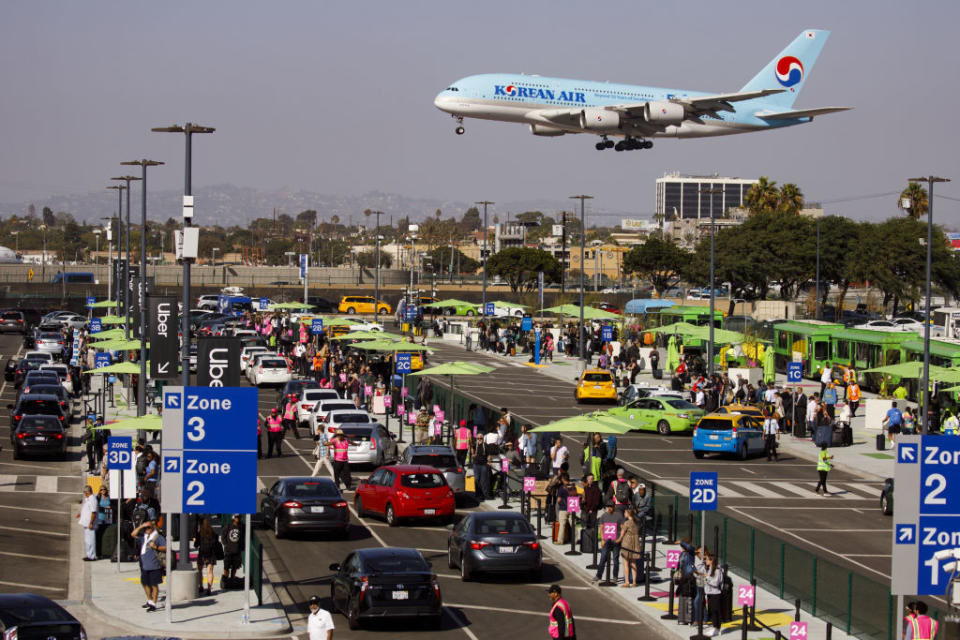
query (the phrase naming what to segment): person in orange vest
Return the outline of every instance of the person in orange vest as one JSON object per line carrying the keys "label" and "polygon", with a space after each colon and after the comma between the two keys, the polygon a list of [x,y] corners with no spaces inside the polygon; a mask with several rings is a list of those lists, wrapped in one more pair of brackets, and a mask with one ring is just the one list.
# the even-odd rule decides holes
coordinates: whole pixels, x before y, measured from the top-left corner
{"label": "person in orange vest", "polygon": [[297,407],[298,403],[292,400],[287,402],[283,417],[283,429],[285,433],[288,430],[293,432],[295,438],[299,439],[299,435],[297,427]]}
{"label": "person in orange vest", "polygon": [[916,601],[914,609],[916,615],[905,618],[905,623],[909,622],[909,626],[905,626],[905,633],[907,640],[934,640],[938,631],[938,622],[926,615],[928,610],[926,603],[922,601]]}
{"label": "person in orange vest", "polygon": [[455,432],[454,437],[454,447],[459,465],[464,466],[466,462],[467,454],[470,448],[471,432],[467,425],[466,420],[461,420],[458,427]]}
{"label": "person in orange vest", "polygon": [[[859,406],[862,395],[860,388],[856,380],[855,373],[852,379],[847,385],[846,390],[846,399],[850,406],[851,413],[851,417],[855,417],[855,412]],[[852,369],[848,369],[847,372],[852,371]]]}
{"label": "person in orange vest", "polygon": [[570,606],[562,597],[562,588],[558,585],[554,584],[549,587],[548,592],[550,598],[553,604],[549,613],[549,622],[548,631],[550,638],[556,639],[560,638],[576,640],[574,618]]}
{"label": "person in orange vest", "polygon": [[348,453],[349,443],[342,429],[338,429],[335,434],[334,438],[330,441],[330,450],[332,450],[334,479],[338,487],[342,479],[346,490],[349,491],[352,483],[349,466]]}
{"label": "person in orange vest", "polygon": [[312,366],[314,377],[314,379],[319,382],[323,365],[323,357],[319,351],[313,356]]}
{"label": "person in orange vest", "polygon": [[272,453],[275,446],[278,457],[282,456],[281,449],[281,444],[283,432],[283,427],[281,418],[278,413],[277,408],[272,408],[270,416],[266,419],[268,430],[268,441],[267,458],[272,457]]}

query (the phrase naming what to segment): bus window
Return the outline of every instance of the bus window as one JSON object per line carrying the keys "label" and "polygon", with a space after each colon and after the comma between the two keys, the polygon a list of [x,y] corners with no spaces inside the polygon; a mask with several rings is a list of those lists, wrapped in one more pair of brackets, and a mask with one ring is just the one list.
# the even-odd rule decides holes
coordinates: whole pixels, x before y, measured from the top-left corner
{"label": "bus window", "polygon": [[849,341],[843,340],[837,340],[837,349],[836,358],[844,360],[849,360],[850,356],[850,345]]}
{"label": "bus window", "polygon": [[862,342],[856,344],[856,360],[859,362],[864,362],[869,364],[869,344]]}
{"label": "bus window", "polygon": [[885,364],[887,365],[896,364],[900,362],[900,353],[899,349],[888,349],[885,354]]}
{"label": "bus window", "polygon": [[779,349],[786,350],[788,346],[788,333],[784,331],[777,334],[777,348]]}
{"label": "bus window", "polygon": [[814,359],[819,360],[825,360],[829,359],[829,341],[818,341],[814,343]]}

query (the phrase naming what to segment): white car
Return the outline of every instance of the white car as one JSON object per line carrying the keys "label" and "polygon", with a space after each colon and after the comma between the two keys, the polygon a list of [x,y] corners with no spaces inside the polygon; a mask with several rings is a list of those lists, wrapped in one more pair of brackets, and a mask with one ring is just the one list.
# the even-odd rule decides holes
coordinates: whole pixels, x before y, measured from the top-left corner
{"label": "white car", "polygon": [[215,294],[207,294],[199,296],[196,307],[200,309],[204,309],[214,311],[218,310],[219,295]]}
{"label": "white car", "polygon": [[684,399],[681,393],[664,386],[651,386],[645,383],[638,383],[629,385],[619,392],[620,403],[625,405],[639,398],[654,397],[664,397],[680,399]]}
{"label": "white car", "polygon": [[371,331],[376,332],[384,330],[383,325],[379,323],[362,319],[354,321],[354,324],[349,325],[350,331]]}
{"label": "white car", "polygon": [[87,324],[87,318],[83,316],[70,311],[59,311],[48,315],[43,318],[41,324],[57,324],[72,328],[81,328]]}
{"label": "white car", "polygon": [[282,385],[292,379],[292,373],[286,360],[278,356],[260,358],[254,367],[253,372],[253,384],[258,387],[266,384],[277,385]]}
{"label": "white car", "polygon": [[50,370],[55,372],[60,380],[61,384],[67,393],[72,395],[74,391],[74,386],[72,378],[69,372],[69,368],[64,364],[44,364],[39,367],[40,371]]}
{"label": "white car", "polygon": [[45,351],[33,350],[35,351],[29,351],[24,354],[23,358],[29,360],[34,360],[42,362],[44,364],[55,364],[55,357],[49,352]]}
{"label": "white car", "polygon": [[303,426],[310,426],[310,416],[315,406],[318,403],[324,400],[333,399],[339,400],[339,395],[334,389],[328,389],[304,388],[300,392],[297,402],[297,409],[298,423]]}
{"label": "white car", "polygon": [[313,435],[319,434],[326,435],[325,426],[329,412],[337,410],[350,410],[355,409],[353,401],[337,397],[335,398],[329,398],[317,401],[308,416],[307,423]]}
{"label": "white car", "polygon": [[248,364],[254,354],[259,353],[265,353],[271,350],[267,347],[256,345],[244,347],[241,350],[240,361],[241,371],[245,372]]}
{"label": "white car", "polygon": [[869,321],[860,325],[857,325],[853,328],[883,331],[912,331],[923,332],[923,323],[910,318],[894,318],[890,320],[882,319]]}
{"label": "white car", "polygon": [[252,329],[242,328],[235,326],[231,331],[232,337],[245,337],[247,336],[258,337],[258,332]]}
{"label": "white car", "polygon": [[521,307],[503,306],[494,306],[494,317],[522,317],[526,313],[525,309]]}
{"label": "white car", "polygon": [[335,433],[337,429],[345,425],[369,424],[376,422],[365,410],[353,409],[342,409],[332,410],[327,413],[323,422],[318,422],[318,434],[321,429],[326,440],[329,440]]}
{"label": "white car", "polygon": [[263,357],[280,357],[279,354],[273,351],[265,351],[261,352],[254,352],[249,358],[245,369],[245,373],[249,381],[254,384],[253,371],[259,361]]}

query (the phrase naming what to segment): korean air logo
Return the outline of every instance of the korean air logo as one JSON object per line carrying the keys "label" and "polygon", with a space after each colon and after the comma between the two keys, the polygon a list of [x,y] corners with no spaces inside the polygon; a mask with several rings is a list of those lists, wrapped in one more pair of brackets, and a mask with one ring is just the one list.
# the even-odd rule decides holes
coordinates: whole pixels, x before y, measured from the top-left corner
{"label": "korean air logo", "polygon": [[509,85],[504,88],[504,92],[508,95],[513,96],[517,94],[516,87],[513,85]]}
{"label": "korean air logo", "polygon": [[803,79],[804,73],[803,65],[797,57],[789,56],[785,56],[778,61],[775,70],[775,74],[778,81],[784,87],[792,87],[798,84]]}

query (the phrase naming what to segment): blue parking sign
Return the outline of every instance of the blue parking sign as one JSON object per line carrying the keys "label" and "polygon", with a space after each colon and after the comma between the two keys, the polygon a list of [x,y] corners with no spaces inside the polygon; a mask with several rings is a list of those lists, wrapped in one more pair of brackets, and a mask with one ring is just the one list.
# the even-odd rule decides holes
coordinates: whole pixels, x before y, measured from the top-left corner
{"label": "blue parking sign", "polygon": [[99,318],[92,318],[89,322],[89,332],[92,334],[98,333],[102,331],[102,320]]}
{"label": "blue parking sign", "polygon": [[89,295],[86,299],[86,307],[89,308],[93,305],[96,301],[95,297]]}
{"label": "blue parking sign", "polygon": [[604,342],[611,342],[613,339],[613,327],[605,325],[601,327],[601,340]]}
{"label": "blue parking sign", "polygon": [[485,315],[492,316],[495,314],[495,306],[493,302],[487,302],[485,306]]}
{"label": "blue parking sign", "polygon": [[689,499],[689,507],[691,511],[716,511],[718,506],[718,472],[690,472]]}
{"label": "blue parking sign", "polygon": [[311,334],[316,335],[322,333],[324,327],[322,318],[313,318],[311,321]]}
{"label": "blue parking sign", "polygon": [[111,358],[110,353],[107,352],[103,353],[95,353],[95,368],[101,368],[109,366],[111,363]]}
{"label": "blue parking sign", "polygon": [[409,353],[395,353],[396,363],[396,372],[400,374],[412,373],[412,355]]}
{"label": "blue parking sign", "polygon": [[269,303],[269,299],[265,297],[261,297],[258,302],[258,306],[259,310],[263,311],[268,309]]}
{"label": "blue parking sign", "polygon": [[132,437],[122,437],[112,436],[108,438],[107,447],[107,465],[109,470],[129,470],[133,468],[132,447]]}
{"label": "blue parking sign", "polygon": [[417,306],[410,304],[404,305],[404,318],[409,321],[415,320],[417,316]]}
{"label": "blue parking sign", "polygon": [[532,331],[532,319],[529,315],[525,315],[521,320],[521,331]]}
{"label": "blue parking sign", "polygon": [[802,362],[794,362],[792,361],[787,363],[787,383],[800,383],[802,379]]}

